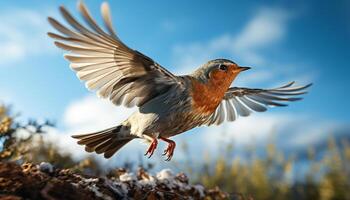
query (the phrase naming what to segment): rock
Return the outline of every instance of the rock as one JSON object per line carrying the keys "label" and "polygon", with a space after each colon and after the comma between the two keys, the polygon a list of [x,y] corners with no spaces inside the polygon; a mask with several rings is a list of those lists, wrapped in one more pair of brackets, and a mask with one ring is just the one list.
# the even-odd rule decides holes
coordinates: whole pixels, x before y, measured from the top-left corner
{"label": "rock", "polygon": [[209,199],[227,199],[228,195],[217,188],[209,190],[200,185],[190,185],[186,175],[182,173],[177,175],[167,169],[161,171],[155,176],[148,173],[143,169],[139,169],[136,176],[124,169],[117,169],[112,176],[106,177],[95,177],[77,173],[67,169],[54,169],[52,165],[48,163],[43,163],[36,165],[30,163],[26,163],[21,166],[15,163],[0,162],[0,199],[40,199],[85,199],[83,200],[98,199],[112,200],[115,199]]}
{"label": "rock", "polygon": [[40,171],[47,173],[49,173],[49,174],[53,172],[53,166],[49,163],[45,162],[41,162],[39,166]]}

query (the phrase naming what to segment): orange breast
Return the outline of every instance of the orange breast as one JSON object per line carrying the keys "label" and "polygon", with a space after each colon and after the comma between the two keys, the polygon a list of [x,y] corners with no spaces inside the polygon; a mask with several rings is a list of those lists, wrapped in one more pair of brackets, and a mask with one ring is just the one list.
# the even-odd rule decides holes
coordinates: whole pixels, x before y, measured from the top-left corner
{"label": "orange breast", "polygon": [[217,107],[221,102],[227,90],[238,73],[233,72],[235,71],[223,72],[218,70],[214,70],[211,74],[209,79],[207,83],[203,83],[195,79],[191,79],[192,87],[192,104],[195,111],[201,114],[209,115],[214,112]]}

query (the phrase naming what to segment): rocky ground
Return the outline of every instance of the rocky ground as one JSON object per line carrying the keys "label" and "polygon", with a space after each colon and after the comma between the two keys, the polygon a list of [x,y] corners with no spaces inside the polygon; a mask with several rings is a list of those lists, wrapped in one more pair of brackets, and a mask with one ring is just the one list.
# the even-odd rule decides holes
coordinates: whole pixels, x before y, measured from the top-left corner
{"label": "rocky ground", "polygon": [[186,175],[182,173],[175,175],[169,170],[165,169],[154,175],[148,173],[141,169],[134,174],[122,169],[115,170],[114,175],[109,177],[98,177],[90,176],[75,172],[69,169],[57,169],[48,163],[42,163],[39,165],[28,163],[21,165],[14,163],[8,163],[0,162],[0,199],[31,199],[35,200],[46,199],[52,200],[61,199],[72,199],[77,200],[82,199],[86,200],[95,199],[104,199],[108,200],[119,199],[145,199],[149,200],[160,199],[227,199],[228,195],[218,189],[207,189],[200,185],[194,185],[190,184]]}

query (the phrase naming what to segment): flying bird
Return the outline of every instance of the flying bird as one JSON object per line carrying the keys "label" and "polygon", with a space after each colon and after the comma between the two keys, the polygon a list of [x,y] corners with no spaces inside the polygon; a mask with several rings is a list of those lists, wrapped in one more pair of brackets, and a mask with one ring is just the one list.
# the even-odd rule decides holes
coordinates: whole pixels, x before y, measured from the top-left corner
{"label": "flying bird", "polygon": [[127,107],[137,106],[138,110],[133,113],[124,121],[114,127],[88,134],[73,135],[80,145],[84,145],[87,152],[103,153],[105,158],[109,158],[113,155],[122,147],[133,139],[140,138],[150,143],[145,155],[151,157],[157,147],[159,139],[169,144],[163,154],[169,162],[173,155],[176,143],[169,138],[199,126],[206,125],[218,125],[226,121],[234,121],[240,116],[247,117],[253,112],[264,112],[269,107],[287,106],[285,102],[301,100],[300,95],[305,94],[307,89],[311,84],[300,86],[294,86],[294,81],[280,87],[271,89],[255,89],[239,87],[231,87],[232,83],[240,73],[251,68],[243,67],[228,59],[219,59],[211,60],[201,66],[191,74],[182,76],[175,75],[150,58],[138,51],[132,49],[122,42],[113,28],[108,3],[102,3],[101,11],[106,31],[102,29],[96,22],[83,2],[78,2],[78,8],[86,25],[80,23],[61,5],[60,12],[70,27],[62,24],[49,16],[48,21],[60,34],[48,32],[48,35],[55,40],[54,45],[70,52],[64,57],[70,62],[70,66],[76,73],[78,78],[83,81],[88,89],[96,92],[99,97],[109,99],[114,105],[123,105]]}

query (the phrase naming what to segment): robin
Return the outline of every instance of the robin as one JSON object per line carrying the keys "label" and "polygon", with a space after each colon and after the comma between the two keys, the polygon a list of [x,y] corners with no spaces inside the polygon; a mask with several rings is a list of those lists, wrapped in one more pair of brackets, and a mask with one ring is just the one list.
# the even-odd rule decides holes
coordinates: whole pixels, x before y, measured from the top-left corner
{"label": "robin", "polygon": [[150,58],[139,52],[130,48],[120,40],[113,28],[108,3],[102,3],[101,11],[107,32],[100,28],[90,14],[87,7],[80,1],[78,7],[88,27],[81,24],[61,5],[60,10],[63,17],[71,26],[69,28],[51,17],[48,18],[49,23],[62,34],[48,33],[55,41],[56,46],[70,52],[65,58],[71,62],[70,66],[76,73],[78,78],[85,83],[86,87],[90,90],[96,91],[97,95],[102,98],[108,98],[114,105],[123,105],[128,107],[137,106],[138,110],[120,124],[112,128],[88,134],[75,135],[71,136],[78,140],[78,144],[84,145],[87,152],[103,153],[105,158],[109,158],[127,143],[136,138],[143,139],[151,143],[145,154],[151,157],[157,147],[158,139],[168,143],[163,155],[167,156],[168,161],[172,158],[176,144],[169,138],[201,125],[218,125],[225,121],[234,121],[239,116],[249,116],[253,111],[264,112],[271,106],[286,106],[285,102],[300,100],[297,96],[306,93],[305,89],[312,84],[296,87],[293,82],[277,88],[269,89],[255,89],[235,87],[230,87],[236,76],[250,67],[243,67],[228,59],[218,59],[212,60],[203,65],[190,75],[176,76]]}

